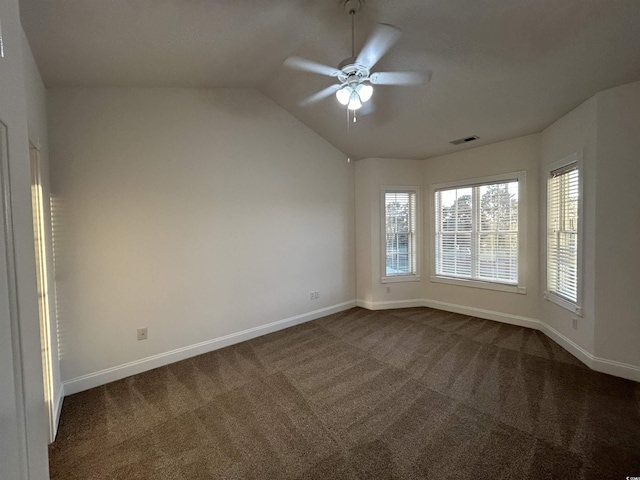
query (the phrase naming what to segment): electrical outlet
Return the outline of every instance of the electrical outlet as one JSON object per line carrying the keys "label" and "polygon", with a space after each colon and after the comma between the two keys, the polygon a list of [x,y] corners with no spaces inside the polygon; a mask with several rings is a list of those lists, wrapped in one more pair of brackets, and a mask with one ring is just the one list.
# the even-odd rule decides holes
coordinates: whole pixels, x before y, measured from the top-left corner
{"label": "electrical outlet", "polygon": [[319,299],[320,298],[319,295],[319,291],[315,291],[314,293],[314,297],[315,299]]}
{"label": "electrical outlet", "polygon": [[578,319],[577,317],[573,317],[572,320],[572,325],[573,329],[578,329]]}
{"label": "electrical outlet", "polygon": [[141,328],[137,330],[137,339],[138,341],[142,340],[146,340],[148,337],[148,330],[146,326],[145,328]]}
{"label": "electrical outlet", "polygon": [[386,293],[391,293],[391,288],[392,287],[388,286],[386,288]]}
{"label": "electrical outlet", "polygon": [[312,300],[316,297],[314,297],[314,292],[312,292],[314,291],[310,292],[310,300]]}

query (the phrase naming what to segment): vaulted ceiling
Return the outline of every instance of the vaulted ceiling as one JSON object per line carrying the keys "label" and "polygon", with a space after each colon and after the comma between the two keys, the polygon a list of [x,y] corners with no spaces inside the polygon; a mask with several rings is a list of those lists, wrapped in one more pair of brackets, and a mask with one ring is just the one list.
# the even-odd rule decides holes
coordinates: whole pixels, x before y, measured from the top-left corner
{"label": "vaulted ceiling", "polygon": [[[421,158],[537,132],[600,90],[640,79],[640,0],[368,0],[355,18],[357,51],[377,22],[392,24],[404,31],[399,41],[376,66],[375,70],[433,70],[432,82],[422,87],[376,86],[371,103],[373,110],[348,127],[345,108],[331,96],[306,108],[298,105],[301,100],[332,83],[332,78],[286,69],[281,63],[292,54],[334,66],[350,55],[350,17],[336,0],[20,0],[23,24],[46,87],[252,87],[260,90],[331,143],[353,157]],[[481,139],[467,146],[452,146],[448,141],[476,134]]]}

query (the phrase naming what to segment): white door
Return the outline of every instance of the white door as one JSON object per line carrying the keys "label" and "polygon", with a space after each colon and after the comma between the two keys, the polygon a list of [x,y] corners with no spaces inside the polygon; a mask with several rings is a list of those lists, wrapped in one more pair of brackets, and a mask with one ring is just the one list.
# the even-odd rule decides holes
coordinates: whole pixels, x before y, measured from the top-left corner
{"label": "white door", "polygon": [[18,410],[18,405],[24,405],[21,390],[21,373],[19,361],[17,322],[17,305],[15,271],[13,264],[12,240],[8,230],[10,212],[8,202],[8,165],[7,132],[4,124],[0,122],[0,478],[10,480],[26,478],[26,447],[24,413]]}

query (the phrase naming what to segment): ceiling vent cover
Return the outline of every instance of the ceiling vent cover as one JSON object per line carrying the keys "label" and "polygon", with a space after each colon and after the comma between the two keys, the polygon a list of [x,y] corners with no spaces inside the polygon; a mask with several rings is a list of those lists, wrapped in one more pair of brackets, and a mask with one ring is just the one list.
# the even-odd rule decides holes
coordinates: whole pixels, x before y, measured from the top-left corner
{"label": "ceiling vent cover", "polygon": [[458,145],[470,142],[479,139],[479,137],[475,135],[474,136],[466,137],[451,141],[449,143],[454,145]]}

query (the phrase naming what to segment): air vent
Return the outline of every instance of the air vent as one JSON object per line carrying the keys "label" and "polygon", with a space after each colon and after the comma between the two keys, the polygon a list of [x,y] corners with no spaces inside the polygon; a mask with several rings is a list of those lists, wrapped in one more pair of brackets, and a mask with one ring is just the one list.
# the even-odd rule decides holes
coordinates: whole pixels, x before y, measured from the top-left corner
{"label": "air vent", "polygon": [[474,135],[475,136],[466,137],[462,138],[449,142],[449,143],[454,145],[458,145],[466,143],[479,139],[479,137]]}

